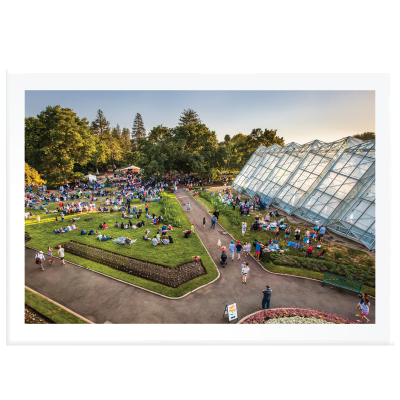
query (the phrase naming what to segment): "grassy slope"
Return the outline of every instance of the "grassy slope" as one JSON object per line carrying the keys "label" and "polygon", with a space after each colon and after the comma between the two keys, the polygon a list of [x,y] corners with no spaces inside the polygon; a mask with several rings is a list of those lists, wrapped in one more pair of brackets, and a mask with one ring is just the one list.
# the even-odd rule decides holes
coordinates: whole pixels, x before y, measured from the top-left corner
{"label": "grassy slope", "polygon": [[81,319],[75,315],[70,313],[64,309],[59,307],[53,303],[47,300],[25,288],[25,303],[32,308],[44,316],[48,318],[54,322],[58,324],[87,324],[89,323]]}
{"label": "grassy slope", "polygon": [[[66,260],[74,262],[88,269],[92,269],[150,290],[171,297],[179,297],[211,281],[217,277],[218,273],[212,261],[197,235],[192,234],[190,238],[185,239],[182,230],[174,227],[173,231],[169,232],[175,242],[171,245],[153,246],[150,241],[144,241],[142,237],[146,229],[150,229],[149,237],[154,236],[158,231],[159,226],[150,225],[150,220],[146,219],[145,214],[141,214],[146,225],[139,229],[122,229],[113,227],[116,221],[126,223],[128,219],[121,220],[121,212],[109,213],[90,213],[88,217],[85,213],[65,216],[64,223],[54,221],[57,214],[43,214],[45,211],[33,210],[34,215],[40,214],[41,219],[40,223],[33,219],[26,221],[26,230],[32,238],[27,244],[27,246],[47,252],[47,247],[52,247],[70,240],[85,244],[95,245],[99,248],[138,259],[173,267],[193,260],[192,256],[199,255],[207,271],[206,275],[199,277],[176,288],[172,288],[118,271],[106,266],[66,253]],[[101,222],[106,222],[110,227],[103,231],[114,238],[122,236],[138,240],[129,247],[115,243],[111,240],[104,242],[99,242],[95,235],[89,236],[79,234],[82,227],[87,231],[91,229],[96,230]],[[183,229],[188,229],[191,224],[179,203],[173,196],[175,204],[174,208],[177,218],[181,221]],[[80,229],[57,235],[53,232],[56,228],[67,226],[69,220],[74,217],[81,217],[75,224]],[[152,201],[149,205],[149,212],[159,216],[161,207],[159,203]],[[140,204],[138,200],[134,200],[132,204],[138,206],[144,210],[144,203]],[[57,204],[53,202],[51,206],[46,206],[48,210],[57,209]],[[95,203],[103,205],[105,197]],[[85,218],[91,218],[91,221],[85,222]],[[137,219],[133,218],[132,223],[137,223]]]}
{"label": "grassy slope", "polygon": [[[236,240],[240,240],[241,243],[248,242],[252,243],[256,240],[261,240],[264,242],[269,239],[275,239],[274,233],[261,231],[256,232],[248,230],[254,220],[253,216],[240,216],[241,220],[247,222],[248,229],[244,237],[242,237],[241,226],[234,227],[230,220],[224,215],[220,215],[218,221]],[[348,263],[354,263],[366,272],[368,268],[363,264],[370,256],[359,250],[350,249],[344,246],[327,242],[323,242],[323,247],[327,249],[326,260],[333,261],[332,252],[339,249],[343,254],[343,258],[339,260],[339,263],[347,264]],[[296,268],[264,262],[260,261],[264,268],[272,272],[307,277],[323,281],[324,273],[306,269]],[[199,196],[194,197],[207,209],[211,211],[211,203]],[[296,256],[303,257],[304,253],[299,249],[290,248],[290,256]],[[278,243],[281,248],[287,248],[283,232],[281,232],[279,238]],[[370,295],[375,296],[375,289],[363,284],[363,290]],[[295,226],[292,226],[292,231],[290,240],[293,240]],[[372,267],[369,276],[375,276],[375,271]],[[252,214],[258,214],[265,216],[266,212],[262,211],[258,212]],[[300,225],[302,239],[305,229]],[[251,252],[255,256],[255,246],[252,245]]]}

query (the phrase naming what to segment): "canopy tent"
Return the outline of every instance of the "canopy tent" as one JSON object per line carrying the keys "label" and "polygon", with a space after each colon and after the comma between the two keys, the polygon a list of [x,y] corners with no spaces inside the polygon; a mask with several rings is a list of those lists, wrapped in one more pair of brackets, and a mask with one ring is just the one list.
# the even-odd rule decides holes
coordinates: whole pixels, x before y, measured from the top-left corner
{"label": "canopy tent", "polygon": [[84,176],[86,177],[84,178],[88,178],[90,182],[91,181],[97,181],[97,177],[94,175],[89,174]]}
{"label": "canopy tent", "polygon": [[128,166],[130,167],[122,168],[120,169],[123,170],[133,170],[133,172],[139,172],[142,170],[138,167],[134,166]]}

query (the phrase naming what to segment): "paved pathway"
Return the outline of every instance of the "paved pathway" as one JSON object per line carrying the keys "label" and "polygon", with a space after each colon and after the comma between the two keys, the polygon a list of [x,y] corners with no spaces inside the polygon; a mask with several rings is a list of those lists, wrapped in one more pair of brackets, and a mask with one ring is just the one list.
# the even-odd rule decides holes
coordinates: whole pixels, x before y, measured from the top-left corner
{"label": "paved pathway", "polygon": [[[262,291],[268,283],[272,289],[271,308],[289,307],[314,308],[355,320],[358,299],[355,293],[344,291],[341,294],[337,288],[323,287],[320,282],[288,276],[277,275],[266,272],[252,257],[243,258],[249,263],[250,269],[246,285],[241,282],[241,262],[228,260],[228,264],[225,268],[219,267],[221,277],[213,283],[192,293],[181,299],[175,300],[162,297],[131,286],[68,263],[63,267],[58,259],[53,266],[45,265],[45,271],[41,271],[34,262],[34,251],[26,248],[25,281],[27,286],[35,290],[96,323],[103,323],[107,321],[114,323],[204,323],[209,324],[228,323],[227,317],[223,317],[225,305],[236,301],[239,319],[253,312],[261,309]],[[177,197],[216,264],[219,265],[220,250],[217,245],[218,239],[226,246],[230,243],[231,237],[223,234],[223,229],[217,224],[215,229],[211,229],[210,217],[202,206],[181,188],[177,193]],[[372,298],[370,315],[371,323],[375,321],[375,302]],[[191,210],[187,213],[186,208],[187,201],[191,201]],[[208,224],[203,229],[202,220],[205,215]]]}

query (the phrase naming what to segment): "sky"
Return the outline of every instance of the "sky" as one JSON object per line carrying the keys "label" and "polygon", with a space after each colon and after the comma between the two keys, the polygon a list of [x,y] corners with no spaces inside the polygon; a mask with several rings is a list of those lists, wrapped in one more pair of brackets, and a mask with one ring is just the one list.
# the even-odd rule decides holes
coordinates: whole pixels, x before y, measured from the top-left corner
{"label": "sky", "polygon": [[283,137],[286,143],[295,142],[301,144],[317,139],[328,142],[363,132],[375,132],[375,91],[190,91],[149,91],[25,91],[25,117],[35,117],[49,105],[59,105],[64,108],[71,108],[81,118],[86,117],[90,122],[96,119],[97,110],[101,109],[112,127],[118,125],[131,129],[136,112],[141,114],[147,133],[154,127],[161,124],[171,128],[177,126],[182,110],[190,108],[195,110],[204,124],[211,130],[216,132],[218,140],[222,141],[225,135],[233,136],[239,133],[250,134],[253,128],[277,130],[277,135]]}

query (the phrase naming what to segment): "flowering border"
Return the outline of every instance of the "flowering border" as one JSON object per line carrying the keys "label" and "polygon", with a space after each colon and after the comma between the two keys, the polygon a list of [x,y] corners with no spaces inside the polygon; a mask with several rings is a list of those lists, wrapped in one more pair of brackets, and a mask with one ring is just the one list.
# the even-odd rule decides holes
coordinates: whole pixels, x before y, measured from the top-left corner
{"label": "flowering border", "polygon": [[279,308],[275,309],[271,309],[259,311],[245,317],[237,323],[242,324],[263,324],[270,319],[277,318],[288,317],[292,317],[296,316],[308,318],[312,317],[330,322],[337,324],[355,324],[356,322],[340,317],[335,314],[330,314],[325,312],[312,309],[292,308]]}
{"label": "flowering border", "polygon": [[176,288],[182,284],[201,276],[207,274],[206,270],[201,261],[182,264],[172,268],[167,266],[147,262],[124,256],[108,251],[96,248],[92,246],[70,241],[63,244],[65,251],[78,256],[110,267],[127,273],[136,276],[159,283],[169,287]]}

